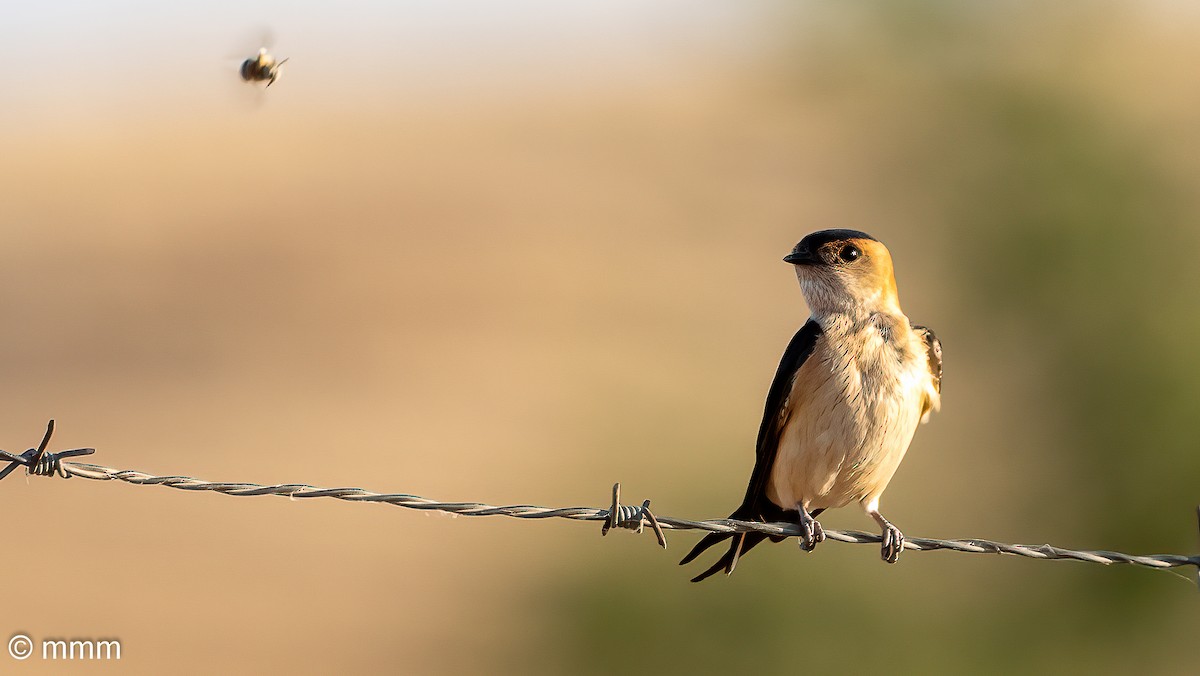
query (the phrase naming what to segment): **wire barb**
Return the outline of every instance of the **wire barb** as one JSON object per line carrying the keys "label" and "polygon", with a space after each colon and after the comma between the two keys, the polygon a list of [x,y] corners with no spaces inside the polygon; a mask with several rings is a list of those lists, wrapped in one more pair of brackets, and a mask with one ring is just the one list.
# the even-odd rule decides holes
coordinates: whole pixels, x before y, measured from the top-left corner
{"label": "wire barb", "polygon": [[[160,476],[80,462],[62,462],[63,458],[93,454],[95,448],[74,449],[57,453],[45,452],[54,426],[52,420],[40,446],[17,456],[0,450],[0,461],[7,459],[11,464],[0,472],[2,479],[19,465],[26,467],[27,473],[48,476],[78,477],[101,481],[120,481],[138,486],[157,485],[191,492],[208,491],[234,496],[278,495],[291,499],[326,498],[352,502],[377,502],[410,509],[442,512],[466,516],[504,516],[523,519],[559,518],[580,521],[602,521],[602,535],[617,526],[641,532],[648,522],[662,547],[667,546],[663,530],[696,530],[719,534],[757,532],[776,537],[797,537],[801,533],[797,524],[751,522],[732,519],[695,520],[656,516],[650,512],[648,499],[640,507],[620,505],[620,483],[614,485],[612,504],[608,510],[591,507],[552,508],[530,505],[496,506],[472,502],[441,502],[410,494],[380,494],[357,488],[325,488],[304,484],[282,484],[268,485],[243,482],[211,482],[187,476]],[[1071,560],[1105,565],[1126,564],[1158,569],[1192,566],[1200,572],[1200,557],[1173,554],[1137,555],[1101,550],[1071,550],[1048,545],[1009,544],[979,539],[943,539],[910,537],[905,540],[905,551],[945,550],[966,553],[1004,554],[1044,560]],[[833,541],[861,544],[882,542],[881,536],[873,533],[825,529],[826,538]]]}
{"label": "wire barb", "polygon": [[645,500],[641,506],[624,506],[620,504],[620,482],[614,484],[612,491],[612,504],[605,514],[605,519],[602,529],[602,536],[606,536],[610,529],[617,527],[632,530],[641,535],[644,525],[648,521],[655,534],[659,545],[665,549],[667,545],[665,535],[657,519],[650,510],[650,499]]}
{"label": "wire barb", "polygon": [[55,428],[54,419],[48,421],[46,431],[40,444],[35,448],[31,448],[19,455],[0,450],[0,458],[9,461],[9,465],[0,471],[0,479],[5,478],[19,466],[25,466],[27,475],[50,476],[58,475],[65,479],[69,479],[72,475],[63,468],[62,463],[63,458],[91,455],[95,452],[95,448],[83,448],[66,450],[56,453],[50,453],[46,450]]}

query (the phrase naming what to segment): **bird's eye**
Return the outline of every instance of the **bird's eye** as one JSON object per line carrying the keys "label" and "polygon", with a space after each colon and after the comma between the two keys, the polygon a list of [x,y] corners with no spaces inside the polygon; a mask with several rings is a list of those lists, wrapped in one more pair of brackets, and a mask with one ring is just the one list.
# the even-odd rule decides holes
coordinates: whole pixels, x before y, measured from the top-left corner
{"label": "bird's eye", "polygon": [[848,245],[840,250],[839,256],[842,261],[846,263],[849,263],[854,261],[861,257],[862,251],[857,247],[853,245]]}

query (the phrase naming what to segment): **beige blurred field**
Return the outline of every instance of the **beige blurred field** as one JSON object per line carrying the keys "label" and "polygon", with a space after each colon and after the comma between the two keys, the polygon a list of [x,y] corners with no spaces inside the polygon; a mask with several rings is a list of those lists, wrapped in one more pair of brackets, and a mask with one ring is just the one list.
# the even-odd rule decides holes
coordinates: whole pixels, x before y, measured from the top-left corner
{"label": "beige blurred field", "polygon": [[[1195,553],[1200,447],[1193,423],[1198,399],[1200,151],[1200,16],[1182,7],[1072,3],[1050,11],[1030,2],[977,11],[927,2],[847,8],[751,5],[733,29],[569,73],[572,44],[552,41],[530,59],[429,74],[408,63],[378,75],[378,88],[303,69],[303,50],[260,107],[191,92],[175,77],[161,95],[115,89],[89,114],[85,104],[1,126],[0,331],[7,395],[0,416],[0,447],[18,452],[37,442],[48,417],[59,422],[54,447],[96,446],[98,464],[216,480],[348,486],[491,504],[604,505],[613,480],[672,516],[724,517],[743,492],[762,400],[780,352],[807,313],[784,255],[804,233],[831,226],[864,228],[892,247],[905,311],[938,332],[946,348],[945,410],[920,432],[883,505],[908,535],[982,538],[1150,553]],[[732,577],[692,586],[675,563],[695,536],[671,532],[668,552],[623,531],[600,540],[598,525],[430,515],[378,505],[223,496],[15,474],[0,485],[8,542],[4,634],[121,638],[121,666],[72,665],[134,673],[707,673],[804,671],[1190,673],[1198,613],[1195,584],[1163,572],[957,554],[910,552],[888,568],[871,548],[829,543],[807,556],[790,543],[755,550]],[[830,527],[871,529],[866,518],[849,508],[822,520]],[[65,667],[31,660],[3,671],[49,673]]]}

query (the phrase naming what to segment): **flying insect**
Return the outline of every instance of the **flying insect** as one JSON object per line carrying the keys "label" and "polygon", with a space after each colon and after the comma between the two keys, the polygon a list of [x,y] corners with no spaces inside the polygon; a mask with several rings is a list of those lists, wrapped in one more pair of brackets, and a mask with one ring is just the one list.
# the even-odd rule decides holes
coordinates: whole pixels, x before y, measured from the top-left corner
{"label": "flying insect", "polygon": [[287,62],[288,58],[277,61],[274,56],[270,54],[266,47],[261,47],[256,55],[243,61],[240,67],[240,76],[244,81],[253,83],[266,82],[266,87],[270,87],[280,75],[282,65]]}

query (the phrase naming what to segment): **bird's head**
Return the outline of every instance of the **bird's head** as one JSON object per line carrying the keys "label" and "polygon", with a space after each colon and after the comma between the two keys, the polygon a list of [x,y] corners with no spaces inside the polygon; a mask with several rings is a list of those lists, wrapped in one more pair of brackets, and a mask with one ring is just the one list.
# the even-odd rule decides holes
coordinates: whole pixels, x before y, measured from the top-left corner
{"label": "bird's head", "polygon": [[794,265],[807,304],[815,315],[861,311],[884,311],[900,314],[898,295],[890,253],[883,244],[868,234],[856,230],[836,229],[815,232],[803,238],[783,261]]}

